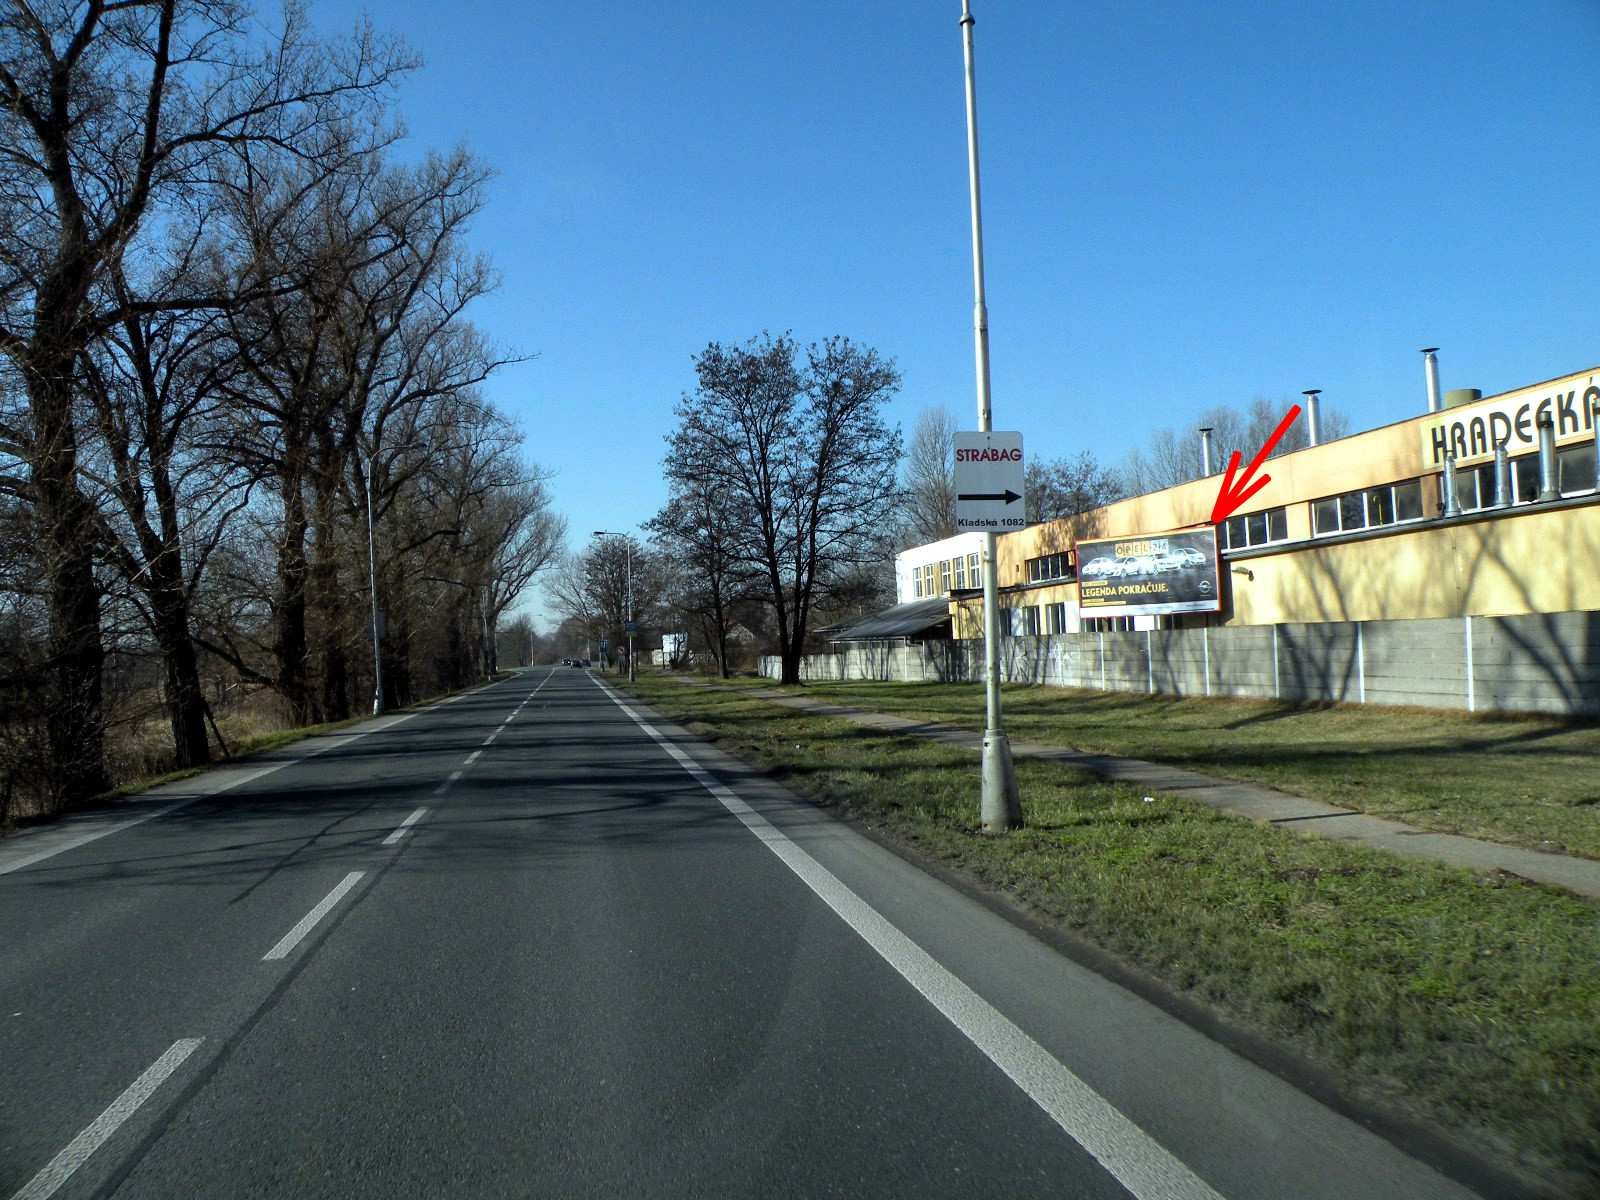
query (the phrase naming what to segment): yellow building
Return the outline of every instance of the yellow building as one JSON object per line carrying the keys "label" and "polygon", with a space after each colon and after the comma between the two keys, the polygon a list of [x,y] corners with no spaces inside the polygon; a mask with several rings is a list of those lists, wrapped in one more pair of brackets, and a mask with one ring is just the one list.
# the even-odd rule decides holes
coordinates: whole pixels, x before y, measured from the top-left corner
{"label": "yellow building", "polygon": [[[1013,635],[1044,635],[1114,629],[1180,628],[1517,615],[1600,610],[1600,493],[1596,489],[1600,403],[1600,367],[1494,396],[1448,393],[1443,409],[1269,459],[1262,469],[1271,480],[1217,530],[1216,612],[1097,618],[1080,596],[1078,546],[1095,539],[1142,538],[1168,531],[1206,529],[1221,482],[1220,474],[1119,502],[1070,519],[997,536],[997,580]],[[981,638],[981,593],[970,589],[951,596],[955,638]],[[1457,511],[1446,512],[1446,464],[1453,464]],[[1549,463],[1541,464],[1541,421],[1549,419]],[[1506,466],[1497,472],[1495,446],[1504,442]]]}

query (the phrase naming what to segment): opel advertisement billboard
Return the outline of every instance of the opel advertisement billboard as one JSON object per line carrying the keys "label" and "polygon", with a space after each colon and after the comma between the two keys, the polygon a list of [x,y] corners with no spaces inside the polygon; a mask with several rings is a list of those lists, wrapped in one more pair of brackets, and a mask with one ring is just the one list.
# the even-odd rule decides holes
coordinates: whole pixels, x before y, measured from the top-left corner
{"label": "opel advertisement billboard", "polygon": [[1095,541],[1080,541],[1076,546],[1081,609],[1085,617],[1127,616],[1220,611],[1219,565],[1215,527]]}

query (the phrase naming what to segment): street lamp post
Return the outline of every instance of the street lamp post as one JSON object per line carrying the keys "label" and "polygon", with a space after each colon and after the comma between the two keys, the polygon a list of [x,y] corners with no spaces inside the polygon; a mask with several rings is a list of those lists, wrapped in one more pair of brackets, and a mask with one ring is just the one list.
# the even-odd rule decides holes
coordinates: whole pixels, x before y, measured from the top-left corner
{"label": "street lamp post", "polygon": [[372,711],[374,716],[381,714],[383,702],[383,687],[381,657],[378,598],[376,578],[375,537],[373,510],[373,471],[375,456],[375,449],[367,455],[365,488],[367,527],[369,543],[369,586],[371,594],[371,636],[373,653],[375,686]]}
{"label": "street lamp post", "polygon": [[[980,817],[985,832],[1000,832],[1017,828],[1022,824],[1020,801],[1008,737],[1004,731],[1000,695],[999,623],[996,536],[992,530],[984,533],[984,625],[986,680],[986,727],[982,742]],[[974,289],[974,326],[978,419],[980,433],[992,430],[988,326],[984,276],[972,20],[969,0],[962,0],[961,26],[963,34],[968,159]]]}
{"label": "street lamp post", "polygon": [[634,616],[631,565],[631,538],[621,533],[596,530],[593,536],[597,538],[610,537],[620,537],[624,541],[626,560],[626,588],[624,629],[628,643],[628,678],[631,683],[636,679],[633,630]]}

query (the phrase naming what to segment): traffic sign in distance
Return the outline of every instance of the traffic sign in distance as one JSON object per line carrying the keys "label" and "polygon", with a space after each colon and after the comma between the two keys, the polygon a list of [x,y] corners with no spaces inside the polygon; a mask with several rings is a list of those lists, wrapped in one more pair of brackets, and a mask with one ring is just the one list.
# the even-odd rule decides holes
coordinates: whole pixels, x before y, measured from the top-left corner
{"label": "traffic sign in distance", "polygon": [[1013,431],[958,432],[954,435],[956,504],[956,525],[963,531],[998,531],[1018,529],[1027,525],[1024,513],[1024,462],[1021,432]]}

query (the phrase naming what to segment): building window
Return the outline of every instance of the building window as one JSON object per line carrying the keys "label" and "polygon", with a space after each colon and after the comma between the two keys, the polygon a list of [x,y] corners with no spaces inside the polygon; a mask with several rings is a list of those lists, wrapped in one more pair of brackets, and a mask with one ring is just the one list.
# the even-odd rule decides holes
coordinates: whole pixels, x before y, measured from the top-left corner
{"label": "building window", "polygon": [[1540,488],[1540,478],[1539,463],[1537,454],[1518,456],[1512,459],[1512,473],[1515,486],[1514,502],[1520,504],[1529,503],[1537,498]]}
{"label": "building window", "polygon": [[1070,580],[1074,578],[1073,569],[1068,552],[1060,552],[1027,560],[1027,578],[1030,583],[1035,583],[1056,580]]}
{"label": "building window", "polygon": [[1558,489],[1563,496],[1596,489],[1596,454],[1594,445],[1578,445],[1559,451],[1557,457]]}
{"label": "building window", "polygon": [[[1579,446],[1557,452],[1557,489],[1560,494],[1571,494],[1594,489],[1594,454],[1592,446]],[[1490,463],[1457,475],[1458,502],[1463,510],[1480,510],[1494,507],[1497,502],[1494,465]],[[1536,502],[1540,489],[1539,456],[1535,453],[1511,458],[1508,465],[1509,504],[1526,504]]]}
{"label": "building window", "polygon": [[1041,629],[1041,610],[1039,606],[1029,606],[1022,610],[1024,618],[1024,630],[1027,636],[1039,636]]}
{"label": "building window", "polygon": [[1088,618],[1083,621],[1082,627],[1085,632],[1121,632],[1134,630],[1134,618],[1130,616],[1104,618]]}
{"label": "building window", "polygon": [[922,580],[920,568],[914,570],[913,574],[914,594],[914,598],[921,598],[923,594]]}
{"label": "building window", "polygon": [[1280,507],[1230,518],[1219,528],[1219,540],[1221,548],[1236,550],[1287,540],[1288,535],[1286,507]]}
{"label": "building window", "polygon": [[940,581],[940,595],[949,594],[951,582],[951,563],[947,560],[943,560],[938,564]]}
{"label": "building window", "polygon": [[1421,479],[1414,479],[1393,484],[1351,492],[1312,502],[1313,532],[1320,535],[1382,527],[1422,519]]}
{"label": "building window", "polygon": [[978,553],[972,553],[967,556],[969,585],[973,588],[979,588],[983,586]]}
{"label": "building window", "polygon": [[954,589],[963,591],[966,587],[966,558],[958,555],[953,561],[953,573]]}
{"label": "building window", "polygon": [[1047,626],[1047,632],[1051,634],[1060,634],[1066,632],[1066,602],[1055,602],[1046,606]]}

